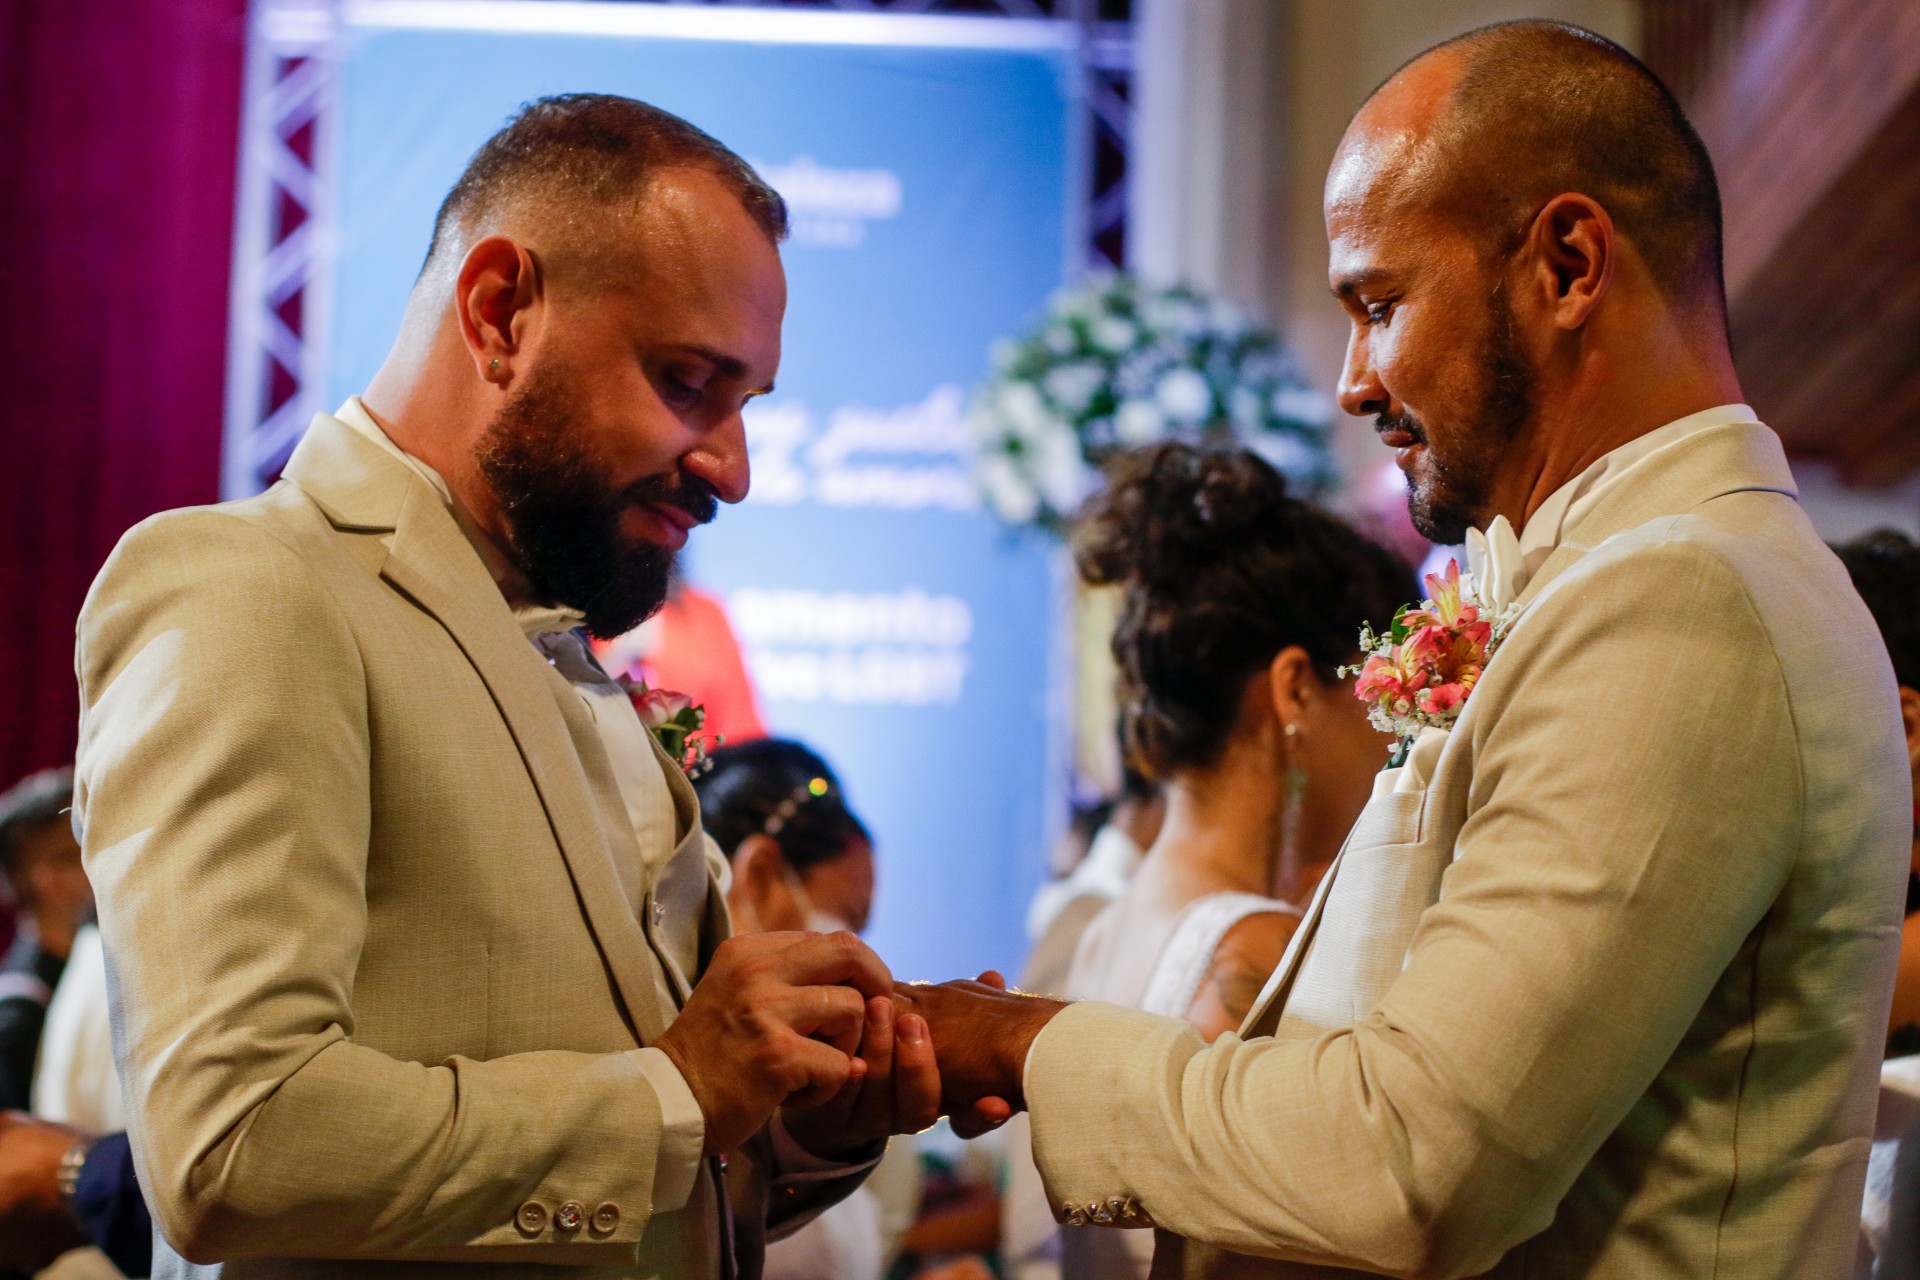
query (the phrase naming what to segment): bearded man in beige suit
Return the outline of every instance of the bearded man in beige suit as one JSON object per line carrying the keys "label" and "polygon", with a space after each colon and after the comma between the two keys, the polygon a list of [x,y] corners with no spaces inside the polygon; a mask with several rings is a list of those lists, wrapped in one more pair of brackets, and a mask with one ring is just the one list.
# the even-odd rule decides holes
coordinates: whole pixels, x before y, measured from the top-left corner
{"label": "bearded man in beige suit", "polygon": [[1829,1280],[1851,1274],[1907,858],[1907,773],[1890,667],[1869,617],[1799,507],[1780,443],[1742,403],[1726,341],[1717,198],[1709,159],[1669,94],[1627,53],[1575,27],[1525,23],[1484,29],[1424,54],[1381,87],[1348,128],[1325,188],[1332,286],[1353,323],[1340,400],[1399,450],[1417,524],[1438,542],[1469,539],[1484,594],[1519,615],[1449,732],[1429,734],[1379,784],[1274,977],[1238,1032],[1207,1046],[1183,1023],[1093,1003],[1064,1006],[969,984],[906,991],[927,1013],[953,1095],[1024,1090],[1036,1161],[1059,1217],[1088,1228],[1158,1226],[1155,1277],[1349,1275]]}
{"label": "bearded man in beige suit", "polygon": [[702,833],[692,789],[585,647],[581,633],[620,634],[661,604],[677,547],[748,483],[741,406],[772,384],[785,302],[782,201],[726,148],[674,116],[623,98],[579,94],[531,104],[478,152],[443,207],[396,346],[366,394],[315,420],[275,487],[255,500],[158,516],[128,534],[96,582],[78,626],[83,715],[75,805],[111,962],[115,1036],[139,1175],[163,1238],[155,1275],[218,1268],[236,1276],[412,1275],[439,1263],[530,1276],[557,1262],[621,1277],[757,1275],[765,1231],[791,1229],[853,1188],[888,1133],[931,1123],[940,1085],[924,1023],[894,1019],[886,968],[851,935],[770,934],[727,940],[723,861]]}

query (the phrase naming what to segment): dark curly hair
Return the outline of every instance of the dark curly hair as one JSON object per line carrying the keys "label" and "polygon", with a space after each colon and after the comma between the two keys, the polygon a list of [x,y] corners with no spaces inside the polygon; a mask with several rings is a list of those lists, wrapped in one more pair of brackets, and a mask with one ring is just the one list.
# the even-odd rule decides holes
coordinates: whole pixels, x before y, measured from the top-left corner
{"label": "dark curly hair", "polygon": [[1356,660],[1361,625],[1385,626],[1398,608],[1418,594],[1406,563],[1320,508],[1287,495],[1285,477],[1249,450],[1168,443],[1119,458],[1109,469],[1109,487],[1092,501],[1075,531],[1076,560],[1085,582],[1123,586],[1126,595],[1112,644],[1120,675],[1121,731],[1127,755],[1140,770],[1162,780],[1178,768],[1209,765],[1223,752],[1248,681],[1286,647],[1300,646],[1323,681],[1336,680],[1338,667]]}
{"label": "dark curly hair", "polygon": [[1877,624],[1890,655],[1899,685],[1920,691],[1920,546],[1899,530],[1881,529],[1834,548]]}
{"label": "dark curly hair", "polygon": [[786,861],[799,872],[845,854],[854,840],[870,840],[867,830],[847,805],[839,780],[821,757],[797,741],[767,738],[722,747],[711,753],[712,768],[695,781],[704,827],[730,860],[744,840],[759,833],[774,837]]}

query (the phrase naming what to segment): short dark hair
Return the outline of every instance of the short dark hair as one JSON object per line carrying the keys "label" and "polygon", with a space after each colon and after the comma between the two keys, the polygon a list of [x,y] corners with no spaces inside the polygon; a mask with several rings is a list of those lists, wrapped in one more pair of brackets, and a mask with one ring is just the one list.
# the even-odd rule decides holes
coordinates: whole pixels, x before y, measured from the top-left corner
{"label": "short dark hair", "polygon": [[1711,157],[1674,95],[1651,69],[1618,44],[1580,26],[1530,18],[1484,26],[1433,47],[1461,53],[1466,63],[1437,131],[1438,183],[1466,204],[1469,216],[1484,223],[1501,254],[1516,248],[1540,201],[1563,192],[1581,192],[1600,203],[1643,258],[1661,291],[1675,304],[1705,303],[1724,313],[1721,202]]}
{"label": "short dark hair", "polygon": [[1902,532],[1882,528],[1834,548],[1879,627],[1900,686],[1920,691],[1920,546]]}
{"label": "short dark hair", "polygon": [[681,118],[643,102],[611,94],[577,93],[545,97],[526,104],[476,152],[438,210],[427,261],[456,241],[463,225],[477,213],[534,193],[607,205],[635,199],[658,171],[674,168],[697,168],[717,176],[731,189],[758,226],[776,243],[786,238],[788,223],[785,201],[748,163],[713,137]]}
{"label": "short dark hair", "polygon": [[1109,465],[1109,487],[1091,501],[1076,529],[1076,558],[1083,579],[1095,585],[1119,584],[1125,594],[1111,647],[1119,668],[1122,742],[1130,763],[1152,778],[1165,779],[1177,768],[1209,765],[1225,750],[1248,681],[1286,647],[1301,646],[1321,679],[1334,681],[1339,667],[1358,659],[1361,626],[1386,627],[1397,609],[1417,594],[1413,575],[1405,562],[1322,509],[1288,494],[1285,477],[1251,451],[1171,442],[1122,456]]}
{"label": "short dark hair", "polygon": [[867,830],[847,805],[839,780],[821,756],[796,741],[766,737],[720,748],[710,753],[711,769],[695,781],[704,828],[730,860],[744,840],[759,833],[773,837],[786,861],[799,872],[846,854],[855,840],[870,840]]}
{"label": "short dark hair", "polygon": [[24,835],[34,829],[62,818],[72,803],[73,771],[69,766],[29,774],[0,796],[0,873],[10,877],[16,874]]}

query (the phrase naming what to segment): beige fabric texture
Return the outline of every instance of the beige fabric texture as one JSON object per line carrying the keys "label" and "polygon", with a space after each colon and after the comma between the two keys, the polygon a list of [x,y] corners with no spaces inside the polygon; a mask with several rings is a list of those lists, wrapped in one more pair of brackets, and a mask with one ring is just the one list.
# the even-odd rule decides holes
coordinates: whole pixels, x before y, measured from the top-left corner
{"label": "beige fabric texture", "polygon": [[1526,587],[1527,610],[1471,697],[1424,792],[1382,794],[1363,814],[1262,1002],[1239,1032],[1205,1046],[1186,1024],[1104,1004],[1071,1006],[1035,1042],[1026,1077],[1036,1157],[1055,1209],[1133,1196],[1161,1230],[1154,1277],[1460,1276],[1823,1280],[1850,1275],[1906,875],[1909,783],[1891,669],[1871,619],[1799,508],[1778,438],[1757,424],[1709,428],[1644,462],[1568,536]]}
{"label": "beige fabric texture", "polygon": [[[788,1224],[845,1195],[856,1178],[826,1178],[772,1192],[765,1134],[728,1171],[748,1204],[730,1237],[713,1162],[664,1160],[660,1097],[646,1073],[656,1040],[728,928],[689,785],[669,769],[682,838],[636,918],[617,869],[638,852],[604,813],[619,812],[606,757],[573,692],[529,644],[471,545],[425,480],[335,419],[319,415],[276,487],[247,502],[161,514],[128,533],[100,575],[81,614],[77,663],[83,702],[75,802],[109,956],[116,1038],[138,1171],[161,1233],[182,1255],[236,1277],[411,1276],[498,1262],[489,1274],[535,1276],[557,1262],[617,1276],[756,1275],[766,1203]],[[617,1210],[617,1225],[562,1231],[551,1214],[566,1202]],[[547,1209],[546,1222],[524,1231],[515,1215],[529,1201]],[[155,1274],[183,1274],[185,1264],[162,1249]]]}

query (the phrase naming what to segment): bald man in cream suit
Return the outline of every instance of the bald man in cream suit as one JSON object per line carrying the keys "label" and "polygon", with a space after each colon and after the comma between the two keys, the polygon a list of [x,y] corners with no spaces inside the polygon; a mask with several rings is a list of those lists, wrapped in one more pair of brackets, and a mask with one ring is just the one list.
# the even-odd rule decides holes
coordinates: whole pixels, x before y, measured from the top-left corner
{"label": "bald man in cream suit", "polygon": [[1470,537],[1482,602],[1512,626],[1450,729],[1422,734],[1405,765],[1384,773],[1276,973],[1240,1030],[1207,1046],[1183,1023],[1095,1002],[1066,1006],[960,984],[920,991],[955,1094],[1024,1089],[1037,1164],[1059,1218],[1082,1229],[1158,1228],[1153,1277],[1495,1276],[1521,1280],[1837,1280],[1852,1275],[1878,1068],[1901,917],[1911,794],[1892,671],[1871,619],[1798,504],[1781,443],[1743,402],[1726,344],[1712,165],[1671,98],[1633,58],[1589,33],[1546,22],[1485,29],[1420,57],[1382,87],[1350,127],[1326,186],[1332,284],[1353,325],[1340,399],[1401,453],[1416,522],[1436,542]]}

